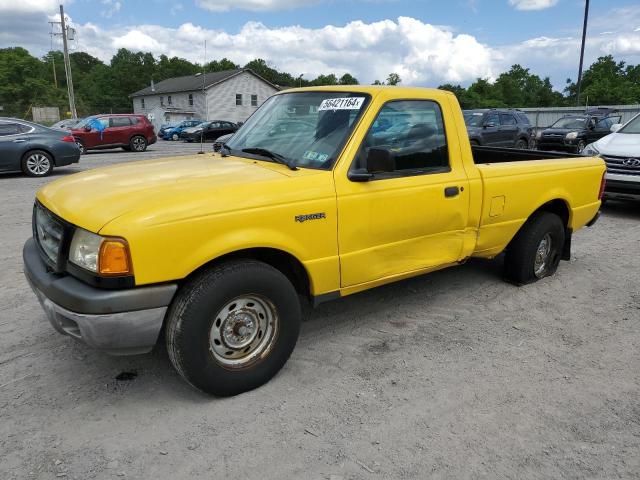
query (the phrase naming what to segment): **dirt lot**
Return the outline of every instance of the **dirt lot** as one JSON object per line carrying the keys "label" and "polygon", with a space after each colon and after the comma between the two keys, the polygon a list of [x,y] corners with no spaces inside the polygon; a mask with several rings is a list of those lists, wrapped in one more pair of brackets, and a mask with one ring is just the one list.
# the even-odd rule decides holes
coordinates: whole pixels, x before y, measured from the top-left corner
{"label": "dirt lot", "polygon": [[[172,369],[163,347],[146,356],[113,359],[53,332],[22,274],[21,247],[30,234],[31,207],[35,190],[46,182],[12,174],[0,178],[0,479],[186,478],[237,479],[457,479],[640,478],[640,205],[608,204],[598,224],[575,235],[572,262],[563,262],[557,275],[521,289],[501,282],[501,262],[471,261],[468,265],[377,289],[306,311],[300,343],[283,371],[263,388],[227,400],[207,397],[185,384]],[[143,155],[120,152],[86,154],[78,166],[57,170],[56,178],[88,168],[174,152],[197,151],[199,147],[160,142]],[[128,381],[115,380],[123,372],[136,372],[138,377]]]}

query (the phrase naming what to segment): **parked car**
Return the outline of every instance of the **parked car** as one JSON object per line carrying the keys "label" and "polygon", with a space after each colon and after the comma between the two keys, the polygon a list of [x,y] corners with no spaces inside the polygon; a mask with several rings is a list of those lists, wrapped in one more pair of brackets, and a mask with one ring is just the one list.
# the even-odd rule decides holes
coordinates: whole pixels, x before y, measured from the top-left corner
{"label": "parked car", "polygon": [[583,151],[584,155],[602,157],[607,166],[605,198],[610,199],[633,200],[640,200],[640,113],[624,125],[614,123],[611,127],[612,133],[591,144],[587,145]]}
{"label": "parked car", "polygon": [[[345,85],[281,91],[270,97],[228,141],[224,160],[198,155],[111,167],[100,172],[83,172],[41,188],[36,195],[34,236],[24,245],[24,271],[54,329],[111,354],[136,354],[150,351],[159,339],[166,341],[169,358],[180,375],[193,386],[216,395],[233,395],[261,386],[283,367],[297,343],[301,322],[300,296],[305,296],[315,305],[402,279],[464,263],[470,257],[493,258],[504,252],[505,277],[517,285],[528,284],[554,274],[562,259],[567,260],[578,229],[597,221],[605,170],[602,158],[565,158],[565,154],[480,146],[471,150],[455,95],[441,90]],[[403,131],[382,143],[369,129],[382,117],[404,123]],[[290,118],[299,116],[316,128],[294,128]],[[65,231],[59,240],[48,235],[51,231]],[[570,267],[566,278],[584,271]]]}
{"label": "parked car", "polygon": [[84,118],[75,118],[71,119],[65,119],[55,123],[49,128],[56,129],[65,130],[69,130],[80,123],[83,119]]}
{"label": "parked car", "polygon": [[533,129],[527,116],[519,110],[507,109],[491,109],[487,110],[467,110],[463,112],[468,135],[472,146],[489,146],[512,147],[523,149],[529,148],[533,135]]}
{"label": "parked car", "polygon": [[233,133],[223,135],[214,140],[213,147],[213,151],[218,152],[233,135]]}
{"label": "parked car", "polygon": [[541,150],[554,150],[567,151],[575,153],[582,153],[586,145],[594,142],[609,134],[612,124],[620,122],[621,116],[612,116],[613,109],[596,109],[588,109],[584,115],[568,115],[558,120],[551,126],[541,131],[540,135],[537,140],[537,148]]}
{"label": "parked car", "polygon": [[67,132],[53,129],[27,121],[3,117],[0,121],[0,171],[21,171],[31,177],[43,177],[49,175],[55,167],[64,166],[79,162],[80,152],[73,137]]}
{"label": "parked car", "polygon": [[191,142],[204,140],[205,141],[212,141],[223,135],[235,132],[239,128],[234,123],[226,121],[214,120],[212,121],[204,122],[194,127],[184,129],[179,135],[184,141]]}
{"label": "parked car", "polygon": [[194,127],[204,122],[201,120],[186,120],[173,127],[166,128],[163,132],[162,137],[165,140],[172,140],[176,141],[180,139],[180,134],[183,130],[187,128]]}
{"label": "parked car", "polygon": [[166,130],[172,128],[174,128],[178,125],[176,124],[164,124],[162,125],[161,125],[157,133],[157,136],[164,139],[164,135]]}
{"label": "parked car", "polygon": [[83,154],[88,150],[121,148],[127,151],[142,152],[146,150],[147,146],[155,143],[157,139],[153,126],[145,115],[125,114],[111,114],[88,117],[70,130]]}

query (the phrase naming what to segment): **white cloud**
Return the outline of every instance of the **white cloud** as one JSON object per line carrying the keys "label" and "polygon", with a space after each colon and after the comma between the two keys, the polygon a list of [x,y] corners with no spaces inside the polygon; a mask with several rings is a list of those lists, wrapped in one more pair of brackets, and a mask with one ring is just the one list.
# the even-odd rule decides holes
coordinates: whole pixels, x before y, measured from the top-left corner
{"label": "white cloud", "polygon": [[200,7],[211,11],[218,12],[228,11],[234,9],[238,9],[256,11],[265,11],[291,9],[316,4],[321,0],[196,0],[196,4]]}
{"label": "white cloud", "polygon": [[117,48],[149,51],[155,54],[177,55],[193,61],[202,61],[201,45],[206,37],[209,52],[217,52],[218,57],[227,57],[238,63],[243,64],[255,58],[263,58],[294,75],[304,74],[307,79],[322,73],[335,72],[338,76],[348,71],[364,82],[371,82],[375,79],[384,79],[391,72],[399,72],[405,84],[437,84],[444,81],[464,82],[479,77],[493,77],[497,72],[494,67],[500,56],[495,50],[479,42],[473,36],[453,33],[450,29],[425,23],[414,18],[400,17],[395,21],[391,20],[369,23],[355,21],[342,26],[327,26],[316,29],[294,26],[271,28],[256,22],[247,22],[236,35],[220,30],[208,30],[188,22],[175,29],[153,25],[140,25],[119,33],[101,30],[94,25],[77,26],[80,48],[107,61]]}
{"label": "white cloud", "polygon": [[558,2],[558,0],[509,0],[509,4],[514,7],[518,10],[540,10],[548,8],[555,6]]}
{"label": "white cloud", "polygon": [[110,18],[121,10],[122,6],[122,2],[115,0],[102,0],[102,4],[107,8],[101,12],[101,15],[106,18]]}

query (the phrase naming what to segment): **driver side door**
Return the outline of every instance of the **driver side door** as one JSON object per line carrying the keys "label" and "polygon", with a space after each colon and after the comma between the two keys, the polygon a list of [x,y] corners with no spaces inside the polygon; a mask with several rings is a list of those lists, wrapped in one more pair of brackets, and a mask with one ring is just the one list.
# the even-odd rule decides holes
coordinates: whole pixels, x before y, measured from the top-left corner
{"label": "driver side door", "polygon": [[482,144],[488,146],[498,146],[502,144],[502,140],[500,126],[500,121],[498,113],[489,112],[485,117],[483,123],[482,136],[483,140]]}
{"label": "driver side door", "polygon": [[[341,269],[341,287],[348,287],[457,262],[461,259],[468,217],[468,180],[463,168],[451,169],[451,157],[457,153],[449,150],[441,108],[437,102],[426,100],[389,101],[383,107],[361,146],[351,168],[360,170],[371,148],[388,150],[395,162],[394,171],[377,173],[367,182],[343,180],[336,182],[339,223],[338,231]],[[376,133],[376,126],[382,118],[393,123],[387,130],[395,131],[391,137]]]}

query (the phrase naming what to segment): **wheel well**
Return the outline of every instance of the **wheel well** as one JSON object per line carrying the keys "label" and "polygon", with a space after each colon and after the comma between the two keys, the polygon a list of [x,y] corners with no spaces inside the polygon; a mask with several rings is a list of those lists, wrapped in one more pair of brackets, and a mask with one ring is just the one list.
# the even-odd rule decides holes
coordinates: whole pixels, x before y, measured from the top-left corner
{"label": "wheel well", "polygon": [[55,157],[48,149],[44,148],[31,148],[25,152],[21,157],[21,161],[25,159],[29,154],[35,151],[42,151],[46,153],[52,158],[54,167],[55,166],[57,166],[56,159]]}
{"label": "wheel well", "polygon": [[569,226],[569,219],[570,213],[569,208],[567,204],[564,200],[556,199],[541,205],[532,215],[540,211],[546,211],[558,215],[561,219],[566,230]]}
{"label": "wheel well", "polygon": [[251,259],[263,262],[275,268],[285,275],[291,282],[299,294],[310,298],[311,293],[309,276],[305,268],[297,258],[290,254],[281,250],[270,248],[251,248],[228,253],[209,262],[193,272],[190,276],[204,269],[228,260]]}

